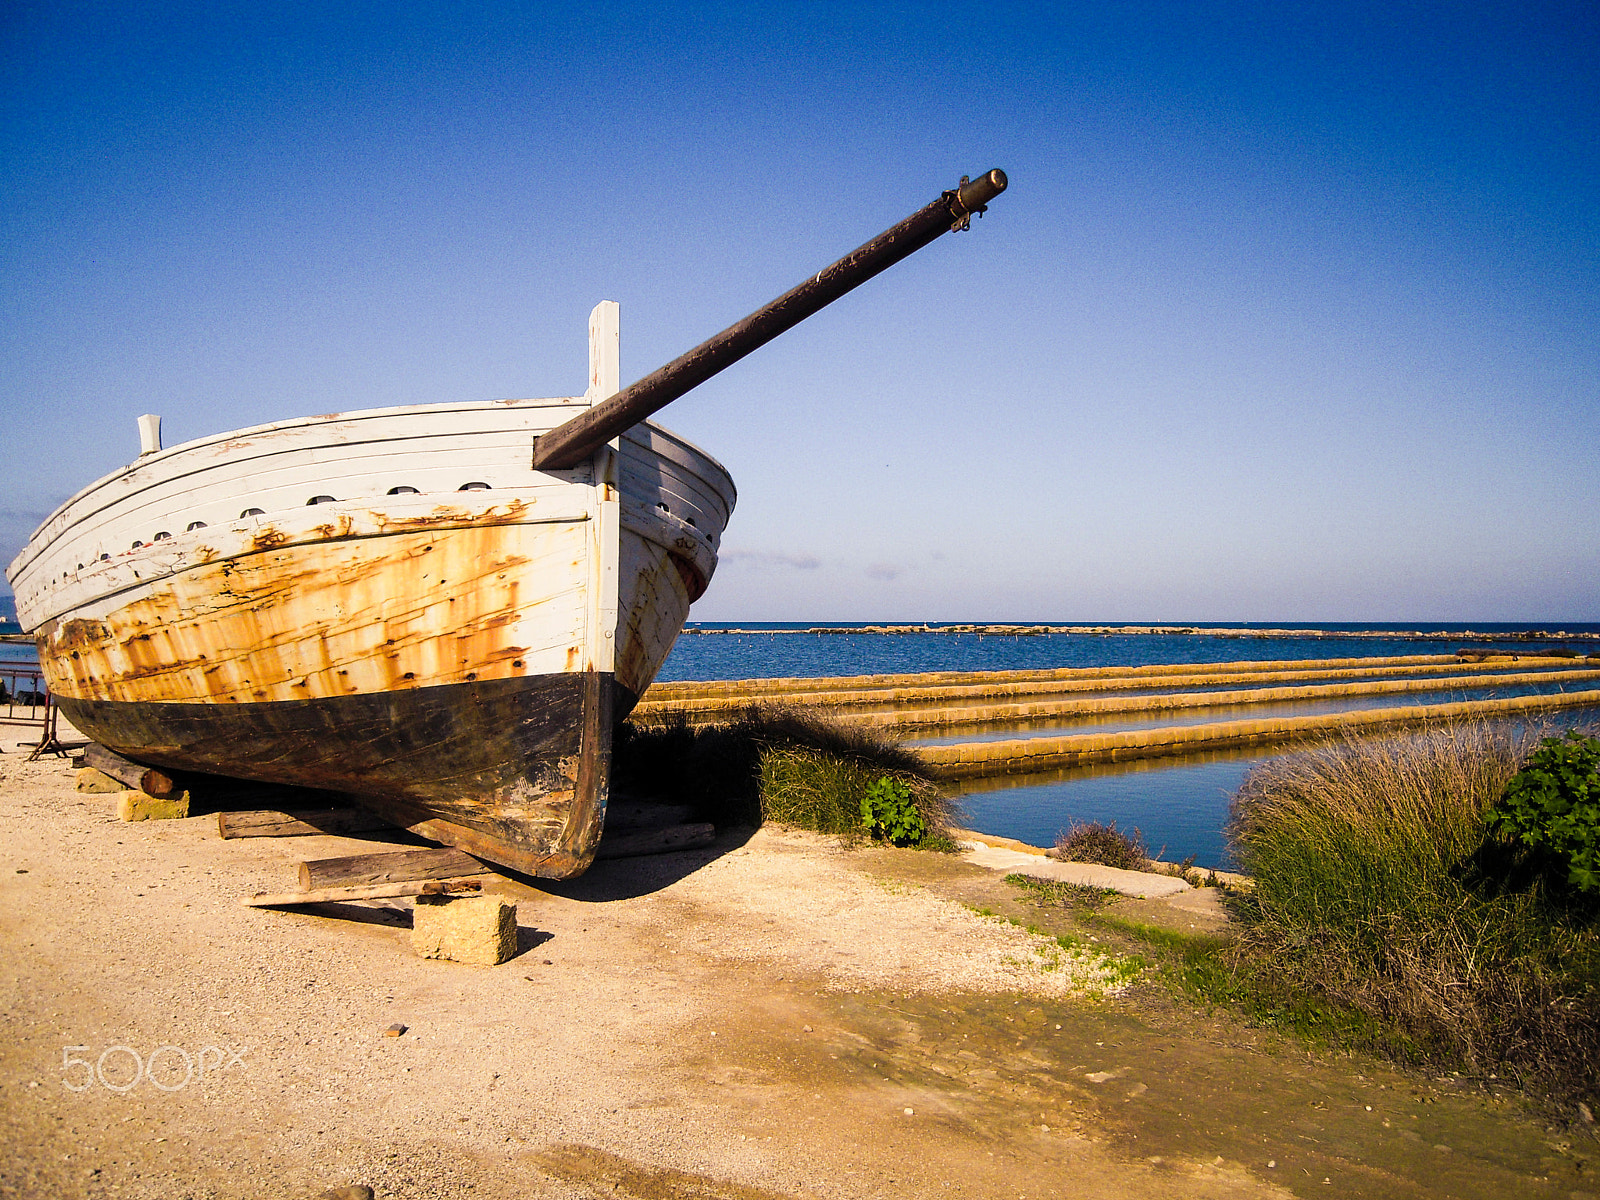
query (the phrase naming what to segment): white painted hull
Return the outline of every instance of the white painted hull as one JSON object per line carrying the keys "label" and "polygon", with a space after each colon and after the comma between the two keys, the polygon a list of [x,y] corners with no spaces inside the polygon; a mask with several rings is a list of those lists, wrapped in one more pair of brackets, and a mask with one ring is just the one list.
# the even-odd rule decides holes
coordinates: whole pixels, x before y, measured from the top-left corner
{"label": "white painted hull", "polygon": [[[603,818],[611,726],[651,682],[712,572],[735,492],[725,470],[693,446],[646,422],[578,468],[545,474],[531,468],[533,440],[589,403],[581,398],[400,407],[307,418],[221,435],[149,454],[85,489],[50,516],[9,570],[23,627],[36,633],[44,673],[64,712],[91,736],[124,753],[163,765],[344,790],[410,826],[516,869],[562,876],[588,865]],[[480,763],[473,743],[506,736]]]}

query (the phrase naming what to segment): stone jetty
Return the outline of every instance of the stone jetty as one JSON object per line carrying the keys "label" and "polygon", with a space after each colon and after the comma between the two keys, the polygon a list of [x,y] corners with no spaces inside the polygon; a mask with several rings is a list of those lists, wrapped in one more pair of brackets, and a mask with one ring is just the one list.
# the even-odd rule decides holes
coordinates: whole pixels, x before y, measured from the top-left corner
{"label": "stone jetty", "polygon": [[[646,723],[678,719],[701,725],[729,720],[755,704],[782,705],[909,737],[956,730],[1017,729],[1020,735],[917,747],[924,757],[951,778],[1048,771],[1084,763],[1186,755],[1232,747],[1294,741],[1349,729],[1400,727],[1461,718],[1540,714],[1573,707],[1600,707],[1600,657],[1473,654],[988,672],[669,683],[652,686],[635,710],[634,719]],[[1150,727],[1147,718],[1180,711],[1202,714],[1207,709],[1228,710],[1229,719]],[[1072,723],[1114,720],[1119,713],[1142,728],[1072,732]],[[1447,703],[1414,702],[1372,706],[1372,697],[1450,695]],[[1336,711],[1294,712],[1295,707],[1313,702],[1323,709],[1346,699],[1352,704]],[[1494,696],[1493,691],[1540,689],[1539,695]],[[1262,716],[1240,718],[1237,710],[1260,705]],[[1454,698],[1472,692],[1491,693],[1480,698]]]}

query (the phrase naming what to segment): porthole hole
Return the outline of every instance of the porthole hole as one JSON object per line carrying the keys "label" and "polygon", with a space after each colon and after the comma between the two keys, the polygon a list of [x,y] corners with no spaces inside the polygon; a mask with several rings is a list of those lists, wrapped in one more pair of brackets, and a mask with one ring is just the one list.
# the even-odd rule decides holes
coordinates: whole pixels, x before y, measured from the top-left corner
{"label": "porthole hole", "polygon": [[241,512],[240,517],[242,519],[263,514],[263,510],[259,508],[253,507],[245,509]]}
{"label": "porthole hole", "polygon": [[490,485],[484,482],[471,482],[461,486],[458,491],[484,490],[489,490]]}
{"label": "porthole hole", "polygon": [[389,489],[387,494],[392,495],[418,494],[418,489],[408,486],[399,486]]}
{"label": "porthole hole", "polygon": [[169,539],[172,535],[166,531],[162,531],[154,535],[153,541],[157,541]]}
{"label": "porthole hole", "polygon": [[335,496],[327,495],[315,495],[306,502],[308,507],[316,505],[336,502]]}
{"label": "porthole hole", "polygon": [[206,527],[206,522],[197,520],[189,523],[186,528],[186,531],[192,531]]}

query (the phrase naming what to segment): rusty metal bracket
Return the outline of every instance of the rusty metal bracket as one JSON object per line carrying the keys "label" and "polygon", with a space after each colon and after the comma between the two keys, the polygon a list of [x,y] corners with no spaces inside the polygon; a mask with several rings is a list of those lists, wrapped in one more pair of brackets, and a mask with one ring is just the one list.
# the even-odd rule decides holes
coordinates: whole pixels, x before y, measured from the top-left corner
{"label": "rusty metal bracket", "polygon": [[[945,192],[944,196],[950,203],[953,211],[959,209],[960,213],[953,222],[950,227],[951,232],[964,232],[969,230],[972,212],[966,209],[961,202],[960,189],[970,183],[970,178],[964,174],[959,181],[958,188]],[[980,214],[986,211],[986,205],[979,207],[976,211]]]}

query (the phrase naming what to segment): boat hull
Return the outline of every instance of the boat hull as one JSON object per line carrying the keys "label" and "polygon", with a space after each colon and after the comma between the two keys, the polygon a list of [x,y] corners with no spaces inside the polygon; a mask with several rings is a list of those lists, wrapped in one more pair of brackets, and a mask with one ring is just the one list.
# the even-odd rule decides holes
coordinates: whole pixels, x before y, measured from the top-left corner
{"label": "boat hull", "polygon": [[62,714],[101,742],[156,765],[343,792],[394,823],[527,874],[561,878],[586,868],[602,830],[612,714],[631,707],[633,695],[618,696],[615,679],[594,671],[318,698],[237,704],[206,702],[151,703],[60,697]]}
{"label": "boat hull", "polygon": [[49,518],[10,570],[24,626],[35,631],[43,671],[64,715],[88,736],[130,757],[160,766],[339,791],[397,823],[511,869],[559,879],[587,867],[604,824],[612,729],[650,683],[715,567],[717,542],[734,500],[727,473],[691,445],[650,424],[640,425],[579,469],[541,474],[530,466],[533,439],[570,415],[582,399],[372,410],[245,430],[147,456],[80,493]]}

